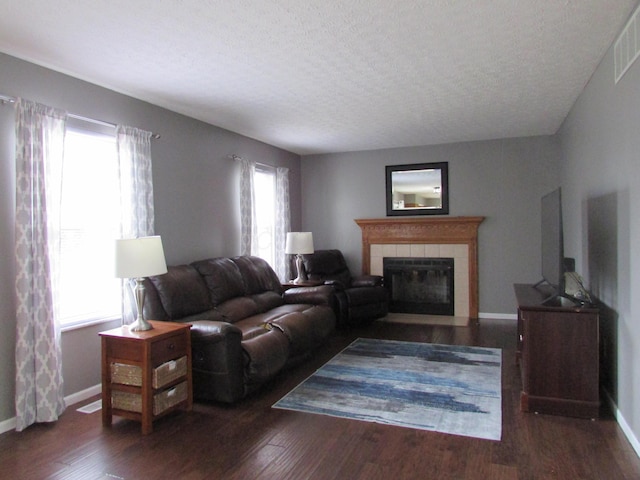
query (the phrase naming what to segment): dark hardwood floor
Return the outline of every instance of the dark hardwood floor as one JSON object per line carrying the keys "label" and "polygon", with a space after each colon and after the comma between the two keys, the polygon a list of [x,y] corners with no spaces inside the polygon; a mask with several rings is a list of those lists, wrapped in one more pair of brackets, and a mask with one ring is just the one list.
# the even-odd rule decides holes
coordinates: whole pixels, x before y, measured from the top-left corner
{"label": "dark hardwood floor", "polygon": [[[58,422],[50,425],[34,425],[22,433],[10,432],[0,435],[0,478],[15,479],[296,479],[484,479],[640,479],[640,461],[617,424],[605,410],[597,421],[521,413],[519,409],[520,380],[515,360],[515,321],[483,319],[478,323],[460,327],[407,325],[378,322],[367,328],[338,332],[312,360],[286,372],[255,395],[235,406],[196,404],[191,413],[179,412],[156,421],[152,435],[142,437],[139,424],[116,417],[111,428],[102,428],[100,412],[84,414],[75,411],[80,405],[70,406]],[[503,439],[497,442],[274,409],[270,406],[358,336],[411,341],[503,348]]]}

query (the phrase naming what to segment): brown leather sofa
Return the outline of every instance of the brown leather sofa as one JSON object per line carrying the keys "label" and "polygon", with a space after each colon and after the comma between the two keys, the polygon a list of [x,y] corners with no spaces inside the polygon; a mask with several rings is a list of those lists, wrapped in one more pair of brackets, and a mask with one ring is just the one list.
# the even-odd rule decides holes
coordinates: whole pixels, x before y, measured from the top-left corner
{"label": "brown leather sofa", "polygon": [[389,295],[387,290],[383,285],[383,277],[375,275],[368,275],[352,276],[341,251],[334,249],[328,250],[317,250],[312,254],[303,254],[303,264],[308,280],[314,281],[324,281],[325,285],[332,285],[335,289],[336,302],[335,307],[339,326],[350,326],[368,323],[375,319],[386,316],[388,312]]}
{"label": "brown leather sofa", "polygon": [[335,328],[336,320],[333,308],[333,287],[327,286],[289,289],[285,291],[276,275],[267,262],[257,257],[242,256],[231,258],[215,258],[198,261],[187,265],[169,266],[166,274],[145,279],[146,294],[144,308],[145,317],[154,320],[185,322],[192,324],[193,382],[195,399],[208,401],[234,402],[244,397],[272,378],[285,367],[299,362],[310,356],[314,349],[323,343]]}

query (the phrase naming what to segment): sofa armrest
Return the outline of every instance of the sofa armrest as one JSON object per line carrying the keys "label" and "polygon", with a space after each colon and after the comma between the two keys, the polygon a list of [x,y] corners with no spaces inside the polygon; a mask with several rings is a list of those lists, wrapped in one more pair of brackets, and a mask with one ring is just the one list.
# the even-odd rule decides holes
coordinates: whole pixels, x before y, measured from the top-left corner
{"label": "sofa armrest", "polygon": [[244,361],[243,350],[241,345],[242,333],[238,327],[226,322],[202,320],[191,321],[192,364],[194,395],[196,399],[230,402],[234,402],[244,396]]}
{"label": "sofa armrest", "polygon": [[357,287],[366,287],[383,286],[383,277],[376,275],[362,275],[360,276],[353,277],[351,285],[352,288]]}
{"label": "sofa armrest", "polygon": [[287,289],[283,294],[284,301],[288,304],[301,304],[326,305],[333,308],[335,299],[334,298],[334,287],[327,285],[319,285],[321,286],[309,287],[298,287]]}
{"label": "sofa armrest", "polygon": [[215,343],[223,341],[234,341],[234,337],[238,337],[235,340],[240,341],[242,337],[242,333],[240,329],[231,323],[221,321],[199,320],[189,322],[192,326],[191,330],[192,342]]}
{"label": "sofa armrest", "polygon": [[334,287],[336,291],[341,291],[345,289],[346,287],[343,282],[342,282],[338,280],[332,279],[330,280],[326,280],[324,281],[324,285],[326,285]]}

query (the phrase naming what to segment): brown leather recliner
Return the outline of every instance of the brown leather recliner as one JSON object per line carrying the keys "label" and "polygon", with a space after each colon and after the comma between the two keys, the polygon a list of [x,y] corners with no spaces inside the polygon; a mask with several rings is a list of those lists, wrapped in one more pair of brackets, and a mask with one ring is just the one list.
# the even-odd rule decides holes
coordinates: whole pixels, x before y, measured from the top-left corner
{"label": "brown leather recliner", "polygon": [[367,323],[387,315],[389,299],[388,291],[383,285],[383,277],[375,275],[368,275],[352,276],[341,251],[336,249],[317,250],[312,254],[303,255],[303,265],[309,280],[321,280],[326,284],[334,286],[336,299],[336,315],[339,326],[349,326]]}

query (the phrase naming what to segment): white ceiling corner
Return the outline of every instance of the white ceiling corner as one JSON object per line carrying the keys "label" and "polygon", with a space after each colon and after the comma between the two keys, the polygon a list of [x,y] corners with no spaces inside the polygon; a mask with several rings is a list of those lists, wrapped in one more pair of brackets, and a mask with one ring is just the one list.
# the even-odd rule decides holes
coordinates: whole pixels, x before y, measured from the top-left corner
{"label": "white ceiling corner", "polygon": [[390,2],[386,0],[271,0],[259,2],[248,0],[119,0],[84,2],[73,0],[0,0],[0,51],[27,60],[303,155],[549,134],[554,134],[630,15],[638,0],[435,0]]}

